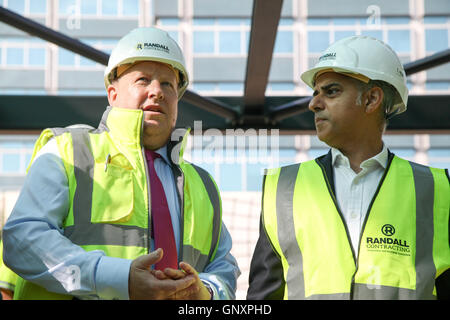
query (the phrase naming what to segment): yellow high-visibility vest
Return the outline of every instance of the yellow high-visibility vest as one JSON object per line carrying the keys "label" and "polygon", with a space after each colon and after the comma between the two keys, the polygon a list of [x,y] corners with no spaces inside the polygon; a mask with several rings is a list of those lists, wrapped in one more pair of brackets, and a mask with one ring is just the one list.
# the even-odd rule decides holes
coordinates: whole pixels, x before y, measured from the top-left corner
{"label": "yellow high-visibility vest", "polygon": [[[142,110],[136,110],[108,107],[98,129],[81,127],[47,129],[43,131],[36,143],[32,158],[51,138],[55,139],[68,177],[70,204],[68,215],[64,222],[64,235],[74,243],[88,251],[95,250],[103,250],[107,256],[129,259],[134,259],[149,252],[150,235],[151,230],[149,224],[151,211],[149,183],[143,146],[141,141],[143,114]],[[182,141],[169,151],[176,159],[175,170],[179,170],[176,185],[181,201],[181,220],[182,232],[179,259],[188,262],[200,273],[214,257],[221,229],[221,200],[216,184],[210,175],[202,169],[183,160],[182,156],[186,142],[187,131]],[[72,296],[52,293],[37,285],[20,278],[16,286],[15,299],[71,299]]]}
{"label": "yellow high-visibility vest", "polygon": [[394,156],[390,161],[368,210],[361,232],[359,248],[352,250],[346,225],[322,163],[318,159],[267,171],[264,183],[263,208],[263,224],[272,245],[282,262],[285,285],[284,299],[436,299],[435,279],[450,267],[449,228],[450,193],[449,180],[444,170],[422,166]]}
{"label": "yellow high-visibility vest", "polygon": [[15,273],[4,264],[3,257],[3,243],[4,242],[0,241],[0,288],[6,289],[11,291],[14,292],[17,279],[17,274]]}

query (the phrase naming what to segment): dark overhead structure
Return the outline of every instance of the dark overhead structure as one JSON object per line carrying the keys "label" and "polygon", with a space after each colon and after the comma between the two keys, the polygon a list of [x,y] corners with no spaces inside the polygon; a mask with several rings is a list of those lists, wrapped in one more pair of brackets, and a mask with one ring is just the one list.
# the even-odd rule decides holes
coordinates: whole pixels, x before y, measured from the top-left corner
{"label": "dark overhead structure", "polygon": [[[288,96],[284,97],[266,97],[265,93],[268,81],[273,52],[283,0],[254,0],[243,97],[204,97],[192,91],[187,90],[179,104],[178,127],[193,127],[196,120],[202,120],[202,129],[215,128],[221,130],[237,128],[277,128],[282,133],[295,134],[314,131],[313,114],[308,112],[309,97]],[[47,127],[62,126],[78,123],[96,125],[107,104],[106,97],[68,96],[26,96],[2,95],[0,101],[0,131],[4,132],[31,131],[35,132]],[[390,132],[427,132],[431,133],[450,132],[450,95],[409,96],[408,111],[392,119],[388,128]],[[35,36],[43,39],[106,66],[109,55],[77,40],[15,13],[0,6],[0,21]],[[409,75],[450,62],[450,48],[425,58],[405,64],[405,72]]]}

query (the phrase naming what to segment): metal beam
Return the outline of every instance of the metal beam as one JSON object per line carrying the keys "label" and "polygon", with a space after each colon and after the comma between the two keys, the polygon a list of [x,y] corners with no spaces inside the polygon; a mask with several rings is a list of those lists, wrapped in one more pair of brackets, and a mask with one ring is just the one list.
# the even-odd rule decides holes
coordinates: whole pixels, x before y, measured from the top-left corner
{"label": "metal beam", "polygon": [[[270,109],[268,117],[273,125],[274,124],[282,120],[295,115],[300,114],[308,110],[308,106],[311,99],[311,97],[305,97],[282,105],[274,107]],[[450,62],[450,48],[421,59],[411,62],[404,64],[404,67],[406,75],[411,75],[418,72],[444,64]]]}
{"label": "metal beam", "polygon": [[446,49],[446,50],[438,52],[434,54],[424,58],[411,62],[405,64],[404,67],[406,75],[409,75],[444,64],[450,62],[450,49]]}
{"label": "metal beam", "polygon": [[[43,128],[59,126],[66,126],[76,123],[84,123],[96,127],[107,103],[107,96],[60,96],[2,95],[0,101],[0,134],[7,133],[33,133],[38,134]],[[450,95],[411,95],[408,102],[408,112],[403,113],[391,119],[388,128],[391,133],[417,132],[428,133],[450,133]],[[313,112],[307,112],[286,118],[275,125],[250,126],[246,123],[242,126],[230,124],[222,117],[205,112],[195,106],[182,101],[179,105],[178,112],[177,127],[187,127],[196,128],[195,122],[201,120],[201,129],[206,130],[212,128],[224,131],[228,129],[269,129],[274,128],[279,129],[281,134],[299,134],[308,132],[312,134],[315,130]],[[292,101],[296,97],[288,96],[283,97],[277,96],[270,96],[266,98],[267,105],[281,105],[285,102]],[[214,97],[215,100],[231,105],[242,105],[242,97]]]}
{"label": "metal beam", "polygon": [[[78,40],[70,37],[45,26],[41,24],[0,6],[0,21],[10,25],[25,32],[43,39],[103,65],[108,65],[109,56],[108,54],[94,48]],[[209,112],[223,117],[231,121],[235,121],[238,115],[237,111],[223,103],[216,100],[205,98],[191,91],[187,90],[182,99],[187,101],[189,103]]]}
{"label": "metal beam", "polygon": [[188,103],[198,107],[208,112],[210,112],[229,120],[232,124],[236,123],[238,117],[238,113],[236,110],[232,109],[226,104],[218,100],[211,98],[206,98],[201,96],[194,92],[190,91],[186,91],[183,96],[182,100]]}
{"label": "metal beam", "polygon": [[268,81],[273,52],[283,0],[254,0],[253,5],[252,21],[247,62],[246,75],[244,89],[244,114],[253,114],[257,113],[262,114],[262,107],[265,101],[265,93]]}

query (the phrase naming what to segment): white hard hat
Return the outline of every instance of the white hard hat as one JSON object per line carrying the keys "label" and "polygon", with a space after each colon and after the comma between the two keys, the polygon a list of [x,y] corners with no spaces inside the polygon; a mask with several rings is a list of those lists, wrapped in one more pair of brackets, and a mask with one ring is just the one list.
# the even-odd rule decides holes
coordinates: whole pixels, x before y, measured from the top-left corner
{"label": "white hard hat", "polygon": [[178,99],[180,99],[188,86],[189,80],[185,65],[184,57],[182,52],[175,40],[171,38],[167,32],[157,28],[151,27],[143,27],[141,28],[136,28],[120,39],[110,56],[109,61],[104,73],[104,80],[106,88],[110,85],[116,74],[117,67],[130,64],[141,61],[153,61],[167,64],[179,72],[179,76]]}
{"label": "white hard hat", "polygon": [[301,78],[309,87],[314,88],[315,79],[318,74],[327,70],[345,74],[360,80],[367,79],[384,81],[392,85],[397,91],[398,97],[390,111],[391,115],[405,112],[408,98],[408,89],[406,85],[406,75],[403,66],[395,52],[385,43],[377,39],[366,36],[352,36],[337,41],[322,53],[317,64],[311,69],[301,74]]}

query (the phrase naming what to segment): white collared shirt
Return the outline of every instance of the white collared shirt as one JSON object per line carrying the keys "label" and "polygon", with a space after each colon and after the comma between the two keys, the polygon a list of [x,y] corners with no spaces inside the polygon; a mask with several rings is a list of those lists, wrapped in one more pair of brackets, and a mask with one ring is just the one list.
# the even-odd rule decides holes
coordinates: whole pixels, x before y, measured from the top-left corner
{"label": "white collared shirt", "polygon": [[338,149],[332,148],[332,163],[334,176],[335,190],[337,201],[348,229],[352,245],[356,255],[358,254],[361,229],[369,206],[376,191],[385,169],[387,165],[388,153],[386,146],[384,144],[382,151],[373,157],[362,162],[360,166],[362,169],[358,174],[351,169],[349,159],[344,155]]}

